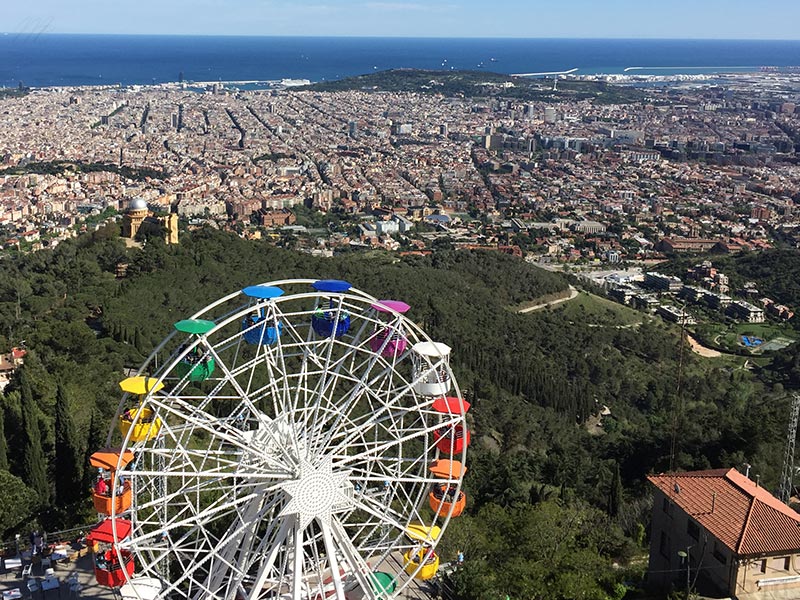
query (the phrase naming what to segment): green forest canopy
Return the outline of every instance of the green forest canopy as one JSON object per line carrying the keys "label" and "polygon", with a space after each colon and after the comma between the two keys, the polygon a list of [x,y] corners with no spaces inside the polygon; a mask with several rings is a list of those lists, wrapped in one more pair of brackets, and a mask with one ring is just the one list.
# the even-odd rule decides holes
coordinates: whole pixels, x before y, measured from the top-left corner
{"label": "green forest canopy", "polygon": [[[4,349],[26,339],[26,364],[2,395],[3,439],[8,448],[26,448],[36,443],[26,432],[37,424],[47,481],[53,482],[57,401],[68,404],[73,423],[65,423],[60,444],[74,444],[76,456],[83,457],[101,445],[119,398],[117,385],[126,367],[136,367],[176,322],[223,295],[251,284],[292,277],[342,278],[376,296],[401,299],[413,306],[409,315],[433,337],[454,347],[453,366],[463,391],[475,408],[470,414],[473,435],[466,486],[469,516],[453,520],[445,540],[472,540],[467,556],[493,556],[490,563],[468,560],[452,579],[461,598],[480,598],[478,590],[507,588],[512,597],[569,597],[579,589],[585,598],[614,597],[622,574],[611,570],[612,560],[626,560],[635,552],[650,513],[644,476],[669,468],[671,433],[678,427],[676,469],[736,466],[748,461],[769,487],[777,484],[788,404],[782,388],[797,386],[798,360],[796,345],[757,373],[683,352],[677,331],[658,320],[643,317],[637,326],[619,326],[610,310],[608,320],[588,326],[571,311],[552,309],[521,315],[507,307],[567,289],[563,277],[539,269],[513,257],[491,252],[442,250],[428,257],[354,254],[332,259],[315,258],[206,228],[186,235],[178,247],[169,247],[152,238],[143,249],[126,249],[114,227],[107,227],[47,250],[0,263],[0,343]],[[0,524],[7,536],[36,518],[52,529],[89,519],[87,469],[77,464],[73,478],[84,482],[85,496],[76,502],[54,488],[43,490],[41,476],[31,473],[21,452],[8,452],[2,489],[14,508]],[[593,569],[591,581],[570,579],[567,561],[563,571],[532,572],[514,588],[496,573],[529,571],[535,561],[536,530],[543,528],[565,538]],[[603,535],[587,541],[573,530],[577,522],[603,522]],[[518,537],[485,539],[487,523],[520,528]],[[583,426],[604,404],[612,410],[600,428]],[[531,544],[529,564],[522,562],[514,544]],[[113,274],[119,262],[128,262],[127,277],[119,281]],[[445,541],[444,559],[452,559],[458,548]],[[15,476],[25,483],[12,495]],[[682,385],[678,388],[679,361],[683,360]]]}

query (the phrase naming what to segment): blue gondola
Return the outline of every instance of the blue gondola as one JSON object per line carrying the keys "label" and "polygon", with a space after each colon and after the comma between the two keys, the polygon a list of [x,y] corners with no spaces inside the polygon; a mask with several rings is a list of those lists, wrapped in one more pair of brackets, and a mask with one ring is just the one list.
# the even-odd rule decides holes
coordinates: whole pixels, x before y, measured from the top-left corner
{"label": "blue gondola", "polygon": [[271,320],[267,320],[262,313],[256,312],[245,317],[242,322],[243,337],[248,344],[255,345],[274,345],[278,341],[283,329],[282,323],[278,321],[277,326],[267,324],[274,322]]}
{"label": "blue gondola", "polygon": [[312,327],[316,334],[322,337],[334,337],[339,338],[349,330],[351,321],[350,315],[345,309],[337,310],[333,305],[332,300],[330,310],[324,310],[321,308],[317,308],[312,318]]}

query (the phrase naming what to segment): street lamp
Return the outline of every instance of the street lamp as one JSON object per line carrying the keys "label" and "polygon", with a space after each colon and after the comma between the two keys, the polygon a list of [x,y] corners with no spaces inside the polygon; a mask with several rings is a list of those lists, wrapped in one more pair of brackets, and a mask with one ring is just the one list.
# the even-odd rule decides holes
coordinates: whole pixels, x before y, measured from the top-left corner
{"label": "street lamp", "polygon": [[686,564],[686,600],[689,600],[690,590],[690,550],[692,546],[691,545],[686,547],[686,551],[678,551],[677,554]]}

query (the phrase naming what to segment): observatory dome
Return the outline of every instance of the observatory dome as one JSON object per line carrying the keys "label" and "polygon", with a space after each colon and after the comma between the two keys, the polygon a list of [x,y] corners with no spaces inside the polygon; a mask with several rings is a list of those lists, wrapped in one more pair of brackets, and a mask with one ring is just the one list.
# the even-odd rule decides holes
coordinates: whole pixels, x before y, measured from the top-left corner
{"label": "observatory dome", "polygon": [[133,211],[148,210],[147,202],[143,198],[137,197],[130,201],[128,208],[129,211]]}

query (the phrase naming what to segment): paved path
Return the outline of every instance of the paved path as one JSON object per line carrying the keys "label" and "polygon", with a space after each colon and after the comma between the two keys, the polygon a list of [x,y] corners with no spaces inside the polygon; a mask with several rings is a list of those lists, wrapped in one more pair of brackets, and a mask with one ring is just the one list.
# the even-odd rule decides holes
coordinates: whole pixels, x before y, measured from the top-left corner
{"label": "paved path", "polygon": [[[43,596],[41,591],[34,594],[35,599],[51,600],[75,598],[75,595],[70,596],[70,590],[67,581],[74,571],[77,575],[81,586],[80,598],[88,598],[100,600],[114,600],[114,595],[110,589],[97,584],[94,576],[93,565],[93,555],[89,554],[75,562],[67,563],[58,563],[54,565],[54,573],[61,583],[60,590],[46,591]],[[26,598],[30,597],[28,591],[26,583],[20,576],[20,571],[4,573],[0,582],[0,592],[16,588],[20,589]],[[40,566],[35,564],[32,571],[32,577],[42,579],[44,574]]]}
{"label": "paved path", "polygon": [[[117,598],[111,589],[98,585],[95,580],[93,568],[94,562],[93,555],[89,554],[75,562],[66,564],[60,563],[55,566],[55,574],[62,583],[58,594],[56,590],[48,591],[43,597],[41,591],[34,594],[34,600],[68,600],[77,596],[71,595],[67,581],[73,572],[77,573],[82,589],[78,597],[83,598],[101,600],[113,600]],[[429,583],[414,580],[405,590],[399,594],[398,600],[430,600],[435,597],[434,587]],[[4,572],[0,578],[0,592],[17,588],[22,592],[24,598],[30,598],[25,581],[19,576],[20,570],[13,572]],[[383,570],[398,573],[402,572],[403,566],[403,558],[400,552],[391,555],[388,564],[383,564]],[[41,579],[43,575],[42,569],[38,566],[34,566],[32,574],[33,578]]]}
{"label": "paved path", "polygon": [[539,304],[519,310],[518,313],[523,314],[535,311],[549,306],[553,306],[573,299],[577,296],[579,292],[571,285],[569,285],[570,292],[569,296],[562,298],[557,299],[549,302]]}

